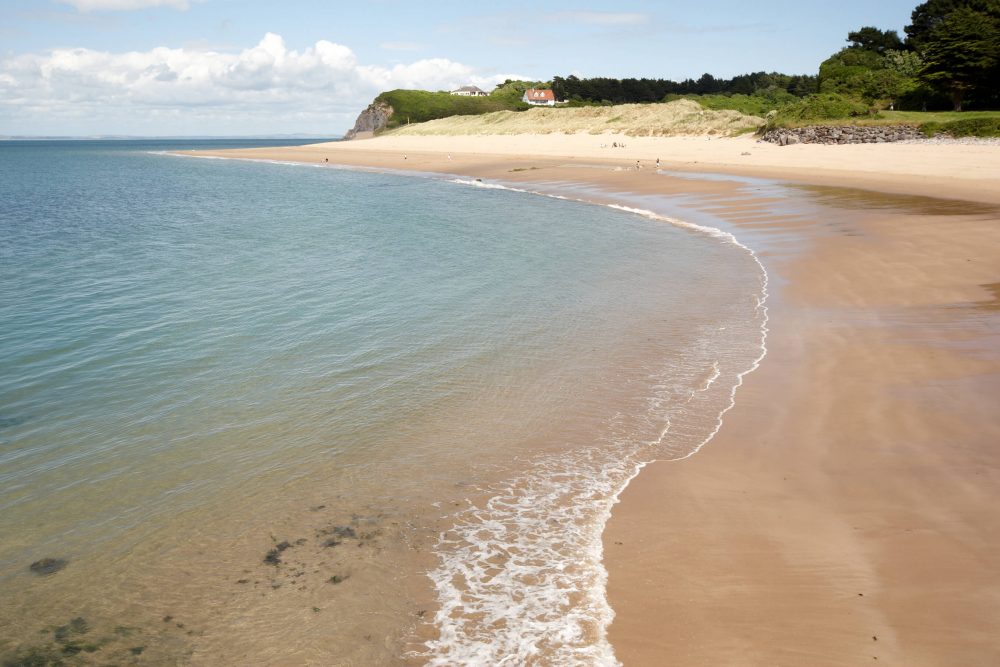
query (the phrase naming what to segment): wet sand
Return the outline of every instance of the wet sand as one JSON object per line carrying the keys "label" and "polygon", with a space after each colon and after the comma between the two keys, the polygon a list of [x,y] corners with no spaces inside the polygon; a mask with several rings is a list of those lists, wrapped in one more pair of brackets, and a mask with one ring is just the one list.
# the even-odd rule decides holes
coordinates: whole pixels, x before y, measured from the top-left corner
{"label": "wet sand", "polygon": [[[587,198],[652,207],[697,222],[717,221],[757,251],[770,275],[768,354],[759,369],[746,377],[718,435],[693,458],[649,464],[625,491],[604,534],[610,603],[617,614],[609,634],[618,656],[626,665],[1000,665],[1000,659],[1000,431],[995,408],[1000,392],[1000,148],[993,146],[762,146],[747,140],[633,140],[618,154],[575,141],[540,138],[529,146],[512,138],[419,138],[424,144],[387,139],[289,149],[233,151],[227,155],[461,174],[571,192],[585,185]],[[793,188],[717,174],[751,175],[799,184]],[[665,169],[689,173],[657,174],[650,167],[658,155]]]}

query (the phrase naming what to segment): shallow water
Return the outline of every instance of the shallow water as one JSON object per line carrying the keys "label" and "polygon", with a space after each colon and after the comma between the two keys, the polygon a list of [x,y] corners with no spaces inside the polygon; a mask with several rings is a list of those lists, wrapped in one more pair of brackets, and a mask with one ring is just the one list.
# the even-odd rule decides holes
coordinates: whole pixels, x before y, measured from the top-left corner
{"label": "shallow water", "polygon": [[[60,651],[91,641],[74,659],[210,664],[480,664],[508,659],[514,664],[615,664],[604,634],[610,615],[605,598],[600,533],[615,496],[645,460],[689,455],[713,432],[735,386],[761,354],[763,272],[753,255],[727,237],[634,213],[445,179],[298,166],[172,157],[160,152],[183,144],[25,142],[0,145],[0,363],[0,577],[5,593],[0,604],[1,652]],[[45,557],[66,559],[66,568],[45,577],[29,571],[29,564]],[[58,631],[76,617],[86,619],[86,632]]]}

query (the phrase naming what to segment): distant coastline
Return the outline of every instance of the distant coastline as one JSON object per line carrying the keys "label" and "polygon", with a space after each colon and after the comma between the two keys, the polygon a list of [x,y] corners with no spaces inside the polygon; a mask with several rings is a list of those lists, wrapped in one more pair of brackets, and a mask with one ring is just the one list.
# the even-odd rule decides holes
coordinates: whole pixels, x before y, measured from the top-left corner
{"label": "distant coastline", "polygon": [[281,140],[326,141],[340,141],[344,135],[330,134],[251,134],[249,135],[104,135],[75,135],[67,136],[55,135],[51,136],[43,135],[0,135],[0,141],[131,141],[154,140],[266,140],[270,139]]}

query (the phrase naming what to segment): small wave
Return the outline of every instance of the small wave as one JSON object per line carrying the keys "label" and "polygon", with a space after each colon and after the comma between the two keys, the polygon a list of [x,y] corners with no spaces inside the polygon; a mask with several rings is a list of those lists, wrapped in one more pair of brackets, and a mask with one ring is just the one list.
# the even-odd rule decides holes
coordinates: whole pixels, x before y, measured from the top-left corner
{"label": "small wave", "polygon": [[649,377],[653,392],[644,414],[633,416],[618,414],[608,419],[608,434],[598,445],[556,455],[542,456],[532,462],[529,472],[485,491],[488,500],[459,514],[452,529],[442,535],[436,548],[440,563],[429,575],[437,590],[440,607],[434,617],[440,637],[427,643],[424,657],[429,665],[529,664],[618,666],[606,633],[614,614],[605,596],[607,573],[603,563],[603,530],[622,491],[648,462],[660,457],[680,458],[694,445],[700,446],[705,429],[703,413],[725,403],[729,390],[715,385],[723,370],[710,344],[704,344],[683,364],[673,361]]}
{"label": "small wave", "polygon": [[173,151],[148,151],[147,154],[208,160],[235,161],[270,164],[287,166],[317,168],[334,168],[345,169],[340,165],[334,165],[326,163],[316,163],[285,160],[243,157],[232,157],[213,155],[202,155]]}
{"label": "small wave", "polygon": [[[739,374],[732,390],[729,404],[720,413],[715,428],[704,441],[687,453],[674,460],[686,459],[697,453],[711,440],[722,426],[722,418],[735,404],[736,392],[742,384],[745,376],[757,369],[767,354],[768,319],[769,277],[766,268],[755,251],[737,239],[733,234],[714,227],[693,223],[657,213],[650,210],[613,203],[604,205],[610,208],[665,222],[677,227],[688,229],[730,242],[749,254],[760,270],[762,278],[761,289],[756,301],[756,312],[760,320],[760,354],[746,370]],[[511,187],[479,180],[454,179],[450,182],[499,189],[503,189],[590,204],[594,202],[581,198],[573,198],[536,191]]]}
{"label": "small wave", "polygon": [[[526,664],[536,660],[553,665],[619,665],[603,632],[614,616],[603,594],[607,576],[602,564],[603,547],[598,535],[609,514],[614,487],[627,473],[627,463],[600,463],[596,450],[565,457],[550,456],[534,462],[535,472],[494,490],[484,506],[470,508],[437,544],[442,564],[429,574],[438,591],[440,607],[434,619],[440,635],[428,644],[428,665]],[[599,474],[590,472],[598,462]]]}
{"label": "small wave", "polygon": [[515,188],[492,182],[484,181],[480,179],[472,179],[454,178],[448,180],[448,182],[463,185],[487,189],[507,190],[509,191],[530,193],[531,191],[524,189]]}
{"label": "small wave", "polygon": [[717,361],[713,362],[711,374],[706,378],[702,386],[697,391],[702,392],[709,390],[716,380],[720,377],[721,373],[719,364]]}
{"label": "small wave", "polygon": [[[528,474],[487,492],[490,498],[482,507],[473,507],[458,516],[453,528],[442,535],[436,549],[441,563],[429,574],[437,590],[440,607],[434,619],[440,636],[426,643],[422,657],[433,666],[490,664],[619,665],[606,634],[614,614],[605,596],[607,573],[603,564],[602,532],[621,493],[649,462],[656,460],[678,461],[691,457],[715,437],[746,375],[756,369],[766,355],[768,274],[758,256],[729,232],[664,216],[648,210],[609,203],[610,208],[658,220],[732,243],[750,255],[761,271],[761,284],[754,308],[754,318],[759,324],[758,355],[740,368],[724,370],[719,358],[713,358],[709,332],[701,339],[703,347],[686,375],[673,366],[651,379],[652,396],[648,399],[646,414],[637,418],[659,435],[649,441],[639,442],[620,432],[606,446],[538,459]],[[475,187],[522,192],[566,200],[572,198],[476,180],[452,179],[453,183]],[[708,409],[717,417],[704,427],[691,418]],[[733,379],[729,388],[716,384],[724,374]],[[610,421],[629,421],[619,414]],[[722,336],[728,327],[716,328]]]}

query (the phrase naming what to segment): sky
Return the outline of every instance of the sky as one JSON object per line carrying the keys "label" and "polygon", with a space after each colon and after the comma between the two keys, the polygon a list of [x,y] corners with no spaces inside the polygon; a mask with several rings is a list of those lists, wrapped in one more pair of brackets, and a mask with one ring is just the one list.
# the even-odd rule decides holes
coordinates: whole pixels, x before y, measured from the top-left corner
{"label": "sky", "polygon": [[902,33],[917,0],[839,0],[835,3],[806,0],[586,1],[355,0],[351,2],[291,0],[0,0],[0,135],[65,136],[118,135],[164,136],[306,134],[323,137],[341,135],[379,92],[395,88],[449,90],[471,83],[487,90],[506,79],[549,80],[554,76],[696,78],[707,72],[723,79],[755,70],[814,75],[821,61],[844,46],[847,32],[869,25]]}

